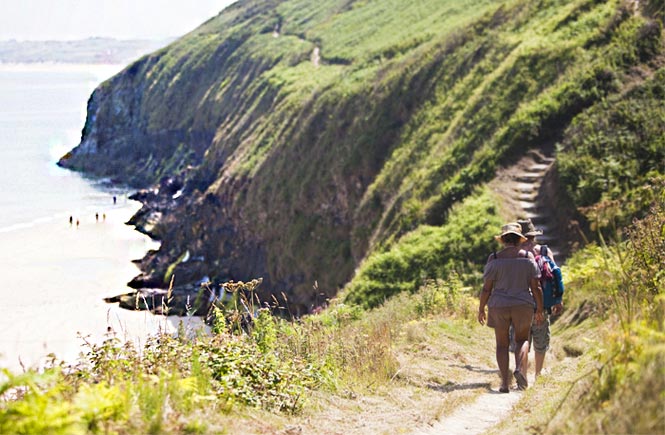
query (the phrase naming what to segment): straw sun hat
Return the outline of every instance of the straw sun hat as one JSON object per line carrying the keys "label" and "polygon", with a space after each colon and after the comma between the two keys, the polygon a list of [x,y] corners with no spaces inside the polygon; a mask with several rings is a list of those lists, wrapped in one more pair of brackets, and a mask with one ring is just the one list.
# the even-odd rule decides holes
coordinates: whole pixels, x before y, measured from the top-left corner
{"label": "straw sun hat", "polygon": [[502,237],[508,234],[514,234],[520,237],[523,241],[527,241],[526,237],[522,233],[522,228],[520,224],[516,222],[512,222],[506,224],[502,226],[501,230],[501,234],[495,236],[495,239],[501,241]]}

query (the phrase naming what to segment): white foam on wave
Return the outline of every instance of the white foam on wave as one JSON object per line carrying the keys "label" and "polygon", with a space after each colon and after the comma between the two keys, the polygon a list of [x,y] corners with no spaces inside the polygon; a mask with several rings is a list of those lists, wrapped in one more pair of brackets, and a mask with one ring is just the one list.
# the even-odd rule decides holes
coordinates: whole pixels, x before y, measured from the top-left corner
{"label": "white foam on wave", "polygon": [[6,233],[20,230],[32,227],[35,224],[31,223],[17,223],[19,224],[15,224],[2,228],[0,228],[0,233]]}
{"label": "white foam on wave", "polygon": [[46,216],[35,218],[25,222],[20,222],[0,228],[0,233],[7,233],[35,227],[44,224],[50,223],[63,216],[63,214],[59,213],[51,216]]}

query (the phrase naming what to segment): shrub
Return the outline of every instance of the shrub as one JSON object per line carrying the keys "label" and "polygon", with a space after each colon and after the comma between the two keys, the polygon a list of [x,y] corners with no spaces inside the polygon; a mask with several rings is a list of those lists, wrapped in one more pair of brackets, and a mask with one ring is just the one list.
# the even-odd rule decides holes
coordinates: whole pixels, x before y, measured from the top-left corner
{"label": "shrub", "polygon": [[476,283],[477,271],[481,270],[486,260],[486,256],[495,246],[493,236],[501,224],[497,214],[497,208],[494,198],[486,187],[452,209],[445,224],[440,227],[422,226],[401,238],[388,249],[370,256],[362,265],[346,290],[344,300],[348,302],[368,307],[376,307],[388,298],[404,291],[414,293],[429,279],[438,279],[446,281],[454,276],[459,276],[462,281]]}

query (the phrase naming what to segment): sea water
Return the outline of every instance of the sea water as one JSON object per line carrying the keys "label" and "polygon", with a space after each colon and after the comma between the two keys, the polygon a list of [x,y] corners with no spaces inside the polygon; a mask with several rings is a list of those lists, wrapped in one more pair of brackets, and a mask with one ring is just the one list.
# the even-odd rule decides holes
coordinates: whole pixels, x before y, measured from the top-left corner
{"label": "sea water", "polygon": [[103,298],[132,291],[125,284],[140,272],[132,260],[140,258],[150,249],[155,249],[159,244],[124,223],[140,208],[140,204],[127,198],[133,191],[57,167],[57,160],[78,143],[85,119],[86,103],[93,89],[104,80],[120,70],[121,66],[69,65],[0,65],[0,366],[16,371],[26,367],[38,367],[53,354],[58,360],[73,361],[88,350],[87,343],[98,343],[110,336],[133,340],[140,346],[147,336],[160,330],[171,330],[183,319],[192,328],[199,324],[195,319],[165,318],[142,312],[127,311],[104,302]]}

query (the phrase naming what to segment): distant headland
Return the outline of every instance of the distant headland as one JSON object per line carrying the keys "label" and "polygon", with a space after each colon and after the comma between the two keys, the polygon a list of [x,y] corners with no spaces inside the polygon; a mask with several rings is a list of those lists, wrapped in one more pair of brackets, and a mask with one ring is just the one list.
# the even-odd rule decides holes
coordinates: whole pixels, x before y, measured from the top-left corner
{"label": "distant headland", "polygon": [[149,40],[121,40],[110,38],[95,37],[86,39],[66,41],[51,40],[47,41],[24,41],[10,40],[0,41],[0,63],[78,63],[111,64],[127,63],[153,51],[165,46],[170,43],[173,39]]}

